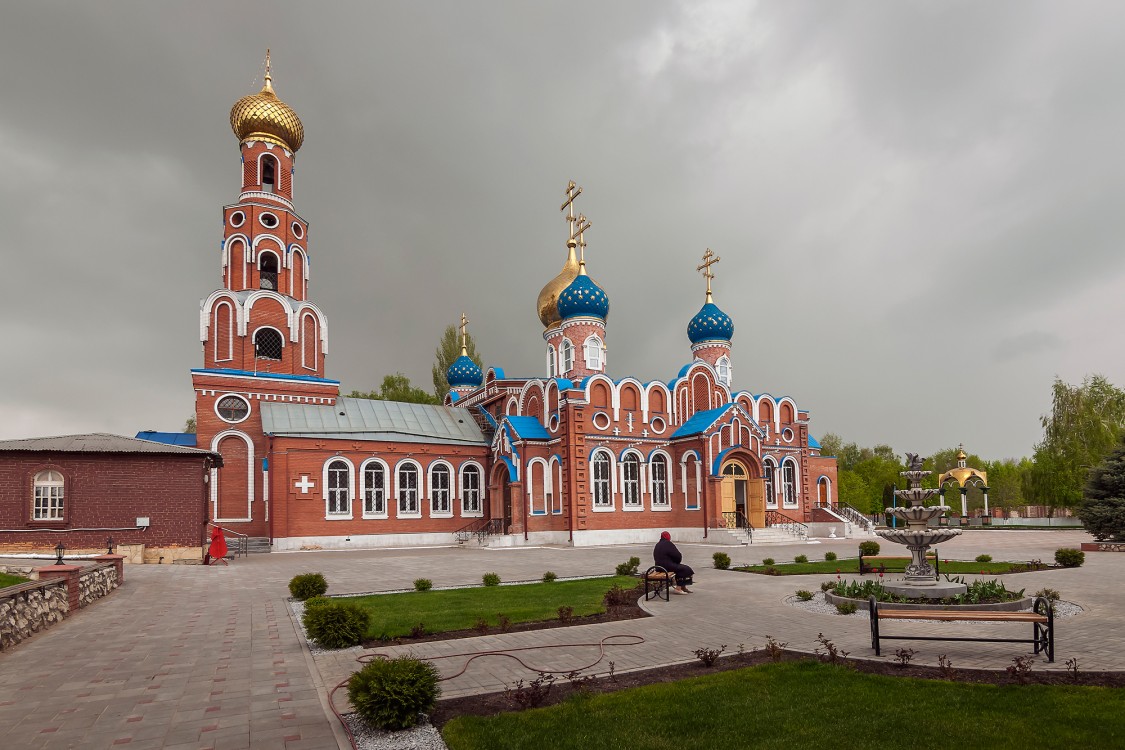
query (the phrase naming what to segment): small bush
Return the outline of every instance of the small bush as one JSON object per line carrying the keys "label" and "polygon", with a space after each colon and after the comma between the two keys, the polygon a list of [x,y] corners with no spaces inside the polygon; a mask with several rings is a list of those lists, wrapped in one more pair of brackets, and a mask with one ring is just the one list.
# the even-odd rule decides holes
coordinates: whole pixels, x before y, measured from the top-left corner
{"label": "small bush", "polygon": [[729,568],[731,563],[731,558],[726,553],[720,552],[715,552],[713,556],[714,567],[721,570],[725,570]]}
{"label": "small bush", "polygon": [[1034,593],[1035,598],[1042,597],[1048,600],[1049,603],[1053,603],[1059,601],[1061,597],[1060,591],[1049,588],[1044,588]]}
{"label": "small bush", "polygon": [[638,570],[640,565],[640,561],[639,557],[631,557],[625,562],[616,566],[616,574],[620,576],[634,576],[638,574]]}
{"label": "small bush", "polygon": [[557,612],[560,622],[565,623],[570,622],[573,617],[573,606],[564,606],[558,607]]}
{"label": "small bush", "polygon": [[361,644],[368,627],[370,615],[367,610],[352,602],[331,601],[306,608],[303,617],[303,623],[310,638],[323,648],[334,649],[345,648]]}
{"label": "small bush", "polygon": [[507,632],[511,630],[512,624],[511,619],[506,615],[502,613],[497,614],[498,622],[498,626],[501,632]]}
{"label": "small bush", "polygon": [[483,617],[478,617],[473,627],[473,629],[480,633],[486,633],[489,629],[489,625],[487,620]]}
{"label": "small bush", "polygon": [[332,603],[333,600],[325,596],[315,596],[308,599],[304,602],[305,611],[311,608],[321,606]]}
{"label": "small bush", "polygon": [[764,574],[774,576],[780,575],[780,571],[775,566],[771,565],[767,565],[763,571]]}
{"label": "small bush", "polygon": [[417,578],[413,583],[415,590],[421,592],[430,590],[432,588],[433,584],[431,579],[423,578]]}
{"label": "small bush", "polygon": [[1055,553],[1055,559],[1056,563],[1065,568],[1073,568],[1082,566],[1086,555],[1081,550],[1072,548],[1059,548]]}
{"label": "small bush", "polygon": [[607,607],[614,606],[622,606],[631,604],[635,602],[637,597],[637,592],[633,589],[625,589],[619,585],[615,584],[604,594],[603,601]]}
{"label": "small bush", "polygon": [[837,561],[837,553],[829,551],[825,553],[824,557],[825,561]]}
{"label": "small bush", "polygon": [[808,563],[808,557],[802,553],[801,555],[797,555],[794,559],[794,562],[800,564]]}
{"label": "small bush", "polygon": [[775,564],[774,558],[767,558],[762,559],[762,565],[767,566],[771,566]]}
{"label": "small bush", "polygon": [[802,589],[795,592],[795,596],[801,601],[810,601],[813,597],[813,593],[807,590]]}
{"label": "small bush", "polygon": [[826,592],[835,588],[837,582],[833,581],[825,581],[820,584],[820,589],[822,592]]}
{"label": "small bush", "polygon": [[992,556],[987,554],[981,554],[976,557],[975,560],[978,563],[988,563],[992,561]]}
{"label": "small bush", "polygon": [[322,595],[326,593],[328,586],[324,576],[320,573],[308,573],[294,576],[289,583],[289,590],[292,596],[297,600],[304,601],[312,597]]}
{"label": "small bush", "polygon": [[847,615],[854,614],[857,610],[857,605],[853,602],[841,602],[836,605],[837,613],[841,615]]}
{"label": "small bush", "polygon": [[718,649],[702,647],[693,651],[693,654],[702,662],[705,667],[713,667],[718,658],[727,649],[725,644]]}
{"label": "small bush", "polygon": [[409,656],[401,656],[390,660],[378,659],[367,664],[350,678],[348,685],[348,697],[356,712],[367,722],[380,729],[397,730],[409,728],[417,723],[420,714],[432,710],[440,691],[438,684],[440,674],[432,664]]}
{"label": "small bush", "polygon": [[482,578],[483,585],[487,587],[496,586],[500,585],[501,579],[496,573],[491,572],[483,575]]}
{"label": "small bush", "polygon": [[879,554],[880,550],[880,544],[874,541],[864,541],[859,544],[859,551],[864,556],[875,556]]}
{"label": "small bush", "polygon": [[419,622],[411,627],[410,632],[410,637],[415,639],[424,637],[428,633],[424,623]]}
{"label": "small bush", "polygon": [[548,571],[543,574],[542,579],[542,583],[550,583],[556,581],[558,577],[553,571]]}

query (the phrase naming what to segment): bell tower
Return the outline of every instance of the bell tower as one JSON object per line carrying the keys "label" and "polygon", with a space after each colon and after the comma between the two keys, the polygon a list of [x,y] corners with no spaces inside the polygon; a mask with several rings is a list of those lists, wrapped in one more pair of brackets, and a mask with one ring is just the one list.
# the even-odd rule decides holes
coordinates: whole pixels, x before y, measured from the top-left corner
{"label": "bell tower", "polygon": [[293,200],[295,154],[303,144],[303,125],[294,110],[278,98],[273,88],[269,51],[261,91],[240,98],[230,110],[230,125],[239,142],[241,179],[238,200],[222,210],[223,238],[220,247],[221,286],[200,303],[200,338],[203,350],[203,367],[192,371],[196,399],[197,445],[223,453],[225,469],[211,473],[212,519],[257,537],[268,534],[268,448],[258,406],[261,401],[332,404],[338,395],[338,382],[323,378],[327,346],[327,318],[309,298],[310,267],[307,222],[296,213]]}

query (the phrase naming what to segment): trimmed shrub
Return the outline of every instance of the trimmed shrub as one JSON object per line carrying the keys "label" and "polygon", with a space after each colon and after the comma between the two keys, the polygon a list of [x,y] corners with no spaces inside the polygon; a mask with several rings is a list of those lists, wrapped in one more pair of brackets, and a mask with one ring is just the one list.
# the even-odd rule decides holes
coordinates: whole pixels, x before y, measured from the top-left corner
{"label": "trimmed shrub", "polygon": [[433,584],[431,579],[423,578],[417,578],[413,583],[415,590],[420,592],[429,590],[432,588]]}
{"label": "trimmed shrub", "polygon": [[802,589],[795,592],[795,596],[801,601],[810,601],[813,597],[813,593],[807,590]]}
{"label": "trimmed shrub", "polygon": [[798,555],[794,558],[794,562],[799,564],[808,563],[808,558],[806,555],[802,554]]}
{"label": "trimmed shrub", "polygon": [[837,561],[837,554],[834,552],[828,551],[830,552],[826,552],[824,557],[825,561]]}
{"label": "trimmed shrub", "polygon": [[981,554],[976,557],[975,561],[979,563],[987,563],[992,561],[991,555],[985,554]]}
{"label": "trimmed shrub", "polygon": [[835,588],[836,582],[834,581],[823,581],[820,585],[820,589],[823,593]]}
{"label": "trimmed shrub", "polygon": [[482,576],[482,584],[487,587],[498,586],[501,581],[500,577],[495,572],[489,572]]}
{"label": "trimmed shrub", "polygon": [[289,590],[293,598],[302,601],[325,594],[328,587],[326,580],[321,573],[307,573],[293,577],[289,583]]}
{"label": "trimmed shrub", "polygon": [[775,559],[767,557],[762,560],[762,565],[769,566],[773,566],[775,563]]}
{"label": "trimmed shrub", "polygon": [[841,602],[836,605],[837,613],[841,615],[847,615],[854,614],[857,610],[857,605],[853,602]]}
{"label": "trimmed shrub", "polygon": [[615,583],[603,596],[603,602],[607,607],[614,606],[623,606],[635,603],[638,595],[636,589],[626,589]]}
{"label": "trimmed shrub", "polygon": [[1081,550],[1072,548],[1058,548],[1055,553],[1055,559],[1056,563],[1063,567],[1070,568],[1080,567],[1084,564],[1085,554]]}
{"label": "trimmed shrub", "polygon": [[543,574],[542,581],[544,583],[550,583],[556,581],[558,577],[553,571],[548,571]]}
{"label": "trimmed shrub", "polygon": [[724,570],[729,569],[731,562],[731,558],[726,553],[720,552],[713,553],[714,568]]}
{"label": "trimmed shrub", "polygon": [[355,710],[365,721],[378,728],[388,730],[400,730],[415,726],[421,713],[432,711],[440,691],[438,684],[439,674],[433,664],[408,656],[401,656],[394,659],[377,659],[367,664],[348,680],[348,697]]}
{"label": "trimmed shrub", "polygon": [[864,541],[859,544],[859,550],[862,555],[867,556],[875,556],[879,554],[880,550],[880,544],[874,541]]}
{"label": "trimmed shrub", "polygon": [[306,608],[303,618],[303,623],[310,638],[323,648],[336,649],[359,645],[365,636],[369,623],[370,614],[367,610],[352,602],[330,600],[326,603]]}

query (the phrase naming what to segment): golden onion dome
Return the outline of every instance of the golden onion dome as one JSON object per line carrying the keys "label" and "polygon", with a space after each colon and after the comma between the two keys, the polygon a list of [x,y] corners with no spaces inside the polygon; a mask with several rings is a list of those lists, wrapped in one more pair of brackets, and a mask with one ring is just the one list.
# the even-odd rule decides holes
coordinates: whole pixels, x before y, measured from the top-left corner
{"label": "golden onion dome", "polygon": [[539,318],[546,329],[552,328],[561,321],[557,306],[559,294],[576,278],[579,272],[579,265],[576,255],[576,242],[572,240],[568,242],[569,255],[560,273],[545,285],[539,294],[537,302],[537,310]]}
{"label": "golden onion dome", "polygon": [[277,144],[294,153],[299,150],[303,142],[303,126],[295,111],[277,97],[272,88],[271,76],[268,67],[261,92],[242,97],[233,106],[230,115],[231,128],[241,143],[252,140]]}

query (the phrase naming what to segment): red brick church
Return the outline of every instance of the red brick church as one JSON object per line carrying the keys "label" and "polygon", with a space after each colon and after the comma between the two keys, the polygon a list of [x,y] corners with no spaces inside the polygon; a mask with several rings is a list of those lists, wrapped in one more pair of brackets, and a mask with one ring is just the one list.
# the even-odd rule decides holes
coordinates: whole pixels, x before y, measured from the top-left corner
{"label": "red brick church", "polygon": [[236,102],[230,116],[242,163],[239,199],[224,208],[220,287],[201,302],[202,367],[191,371],[196,398],[197,446],[222,454],[223,467],[214,469],[208,487],[212,520],[237,532],[270,539],[274,550],[435,544],[486,537],[491,544],[601,544],[654,540],[657,530],[670,529],[677,540],[731,541],[746,530],[810,519],[814,506],[835,504],[836,464],[809,434],[809,415],[790,398],[732,390],[734,323],[713,301],[711,282],[716,257],[708,251],[700,268],[707,279],[706,303],[688,323],[684,367],[670,381],[611,376],[606,362],[609,296],[586,272],[586,220],[574,210],[581,188],[569,185],[562,208],[568,225],[562,271],[545,285],[537,300],[546,364],[541,378],[509,378],[499,366],[482,371],[464,354],[448,369],[449,392],[442,407],[340,397],[339,382],[325,377],[329,320],[312,298],[307,224],[294,208],[294,160],[304,138],[300,118],[274,93],[268,67],[263,89]]}

